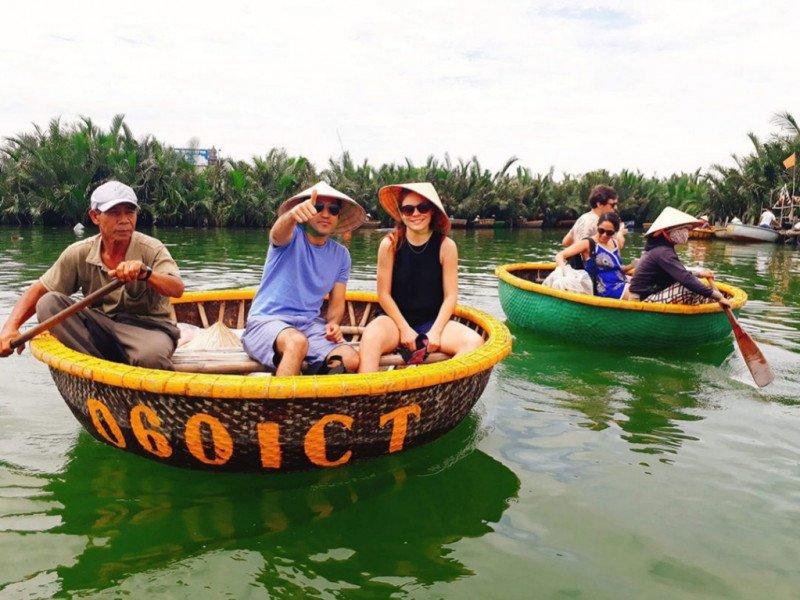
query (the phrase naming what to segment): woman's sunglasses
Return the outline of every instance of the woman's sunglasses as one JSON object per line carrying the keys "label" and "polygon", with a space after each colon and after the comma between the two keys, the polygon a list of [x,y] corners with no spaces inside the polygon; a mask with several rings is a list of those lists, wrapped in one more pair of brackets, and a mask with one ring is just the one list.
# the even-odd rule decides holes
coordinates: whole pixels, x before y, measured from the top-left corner
{"label": "woman's sunglasses", "polygon": [[614,230],[607,230],[603,228],[598,228],[597,230],[599,235],[605,235],[610,237],[615,235],[617,232]]}
{"label": "woman's sunglasses", "polygon": [[341,211],[342,206],[336,204],[315,203],[314,207],[318,213],[322,213],[326,206],[328,211],[331,216],[337,216]]}
{"label": "woman's sunglasses", "polygon": [[404,205],[400,206],[400,211],[404,216],[409,216],[413,215],[416,209],[420,214],[426,214],[432,210],[432,203],[424,202],[416,205]]}

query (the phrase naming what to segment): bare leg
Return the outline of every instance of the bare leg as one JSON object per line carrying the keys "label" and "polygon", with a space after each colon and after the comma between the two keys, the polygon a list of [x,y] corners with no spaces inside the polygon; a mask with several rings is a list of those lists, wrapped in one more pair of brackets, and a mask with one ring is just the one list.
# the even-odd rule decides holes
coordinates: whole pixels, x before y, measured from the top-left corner
{"label": "bare leg", "polygon": [[281,353],[281,359],[275,371],[275,376],[285,376],[298,375],[301,370],[302,363],[306,356],[308,351],[308,341],[305,335],[296,329],[292,328],[287,328],[279,333],[275,341],[275,348],[280,355]]}
{"label": "bare leg", "polygon": [[455,356],[474,350],[482,345],[484,341],[482,337],[474,330],[463,324],[453,321],[449,321],[444,328],[441,337],[440,351]]}
{"label": "bare leg", "polygon": [[369,323],[363,334],[360,346],[360,363],[358,369],[359,374],[379,371],[380,356],[397,348],[400,340],[399,330],[391,318],[385,315],[381,315]]}

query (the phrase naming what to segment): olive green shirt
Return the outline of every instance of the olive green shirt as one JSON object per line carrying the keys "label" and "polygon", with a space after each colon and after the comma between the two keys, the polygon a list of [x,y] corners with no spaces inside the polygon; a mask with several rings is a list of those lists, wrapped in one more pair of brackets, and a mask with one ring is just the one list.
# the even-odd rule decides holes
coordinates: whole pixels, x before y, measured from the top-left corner
{"label": "olive green shirt", "polygon": [[[87,239],[72,244],[64,250],[58,259],[39,280],[47,290],[71,295],[80,289],[85,297],[114,280],[106,274],[107,268],[101,260],[101,238],[98,234]],[[159,294],[143,281],[130,282],[108,294],[94,306],[109,315],[123,313],[176,324],[175,312],[168,297]],[[139,232],[134,232],[123,260],[139,260],[152,269],[154,273],[179,276],[179,268],[162,242]]]}

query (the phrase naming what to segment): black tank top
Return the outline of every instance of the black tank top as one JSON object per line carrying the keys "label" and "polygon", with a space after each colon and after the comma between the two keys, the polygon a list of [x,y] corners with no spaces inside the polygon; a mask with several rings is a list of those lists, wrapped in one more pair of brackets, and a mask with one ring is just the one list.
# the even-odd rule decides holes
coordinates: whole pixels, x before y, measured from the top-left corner
{"label": "black tank top", "polygon": [[405,238],[396,251],[394,259],[392,278],[391,295],[407,322],[413,327],[434,320],[438,314],[444,299],[440,247],[444,236],[434,231],[428,241],[424,245],[414,246]]}

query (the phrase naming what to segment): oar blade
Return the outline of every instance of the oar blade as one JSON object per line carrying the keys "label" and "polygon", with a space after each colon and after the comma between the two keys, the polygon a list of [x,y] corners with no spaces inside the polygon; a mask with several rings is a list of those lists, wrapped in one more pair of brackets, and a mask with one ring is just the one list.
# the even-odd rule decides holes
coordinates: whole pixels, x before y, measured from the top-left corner
{"label": "oar blade", "polygon": [[763,354],[749,334],[737,323],[733,328],[733,330],[735,336],[745,363],[758,387],[764,387],[772,382],[775,377]]}

